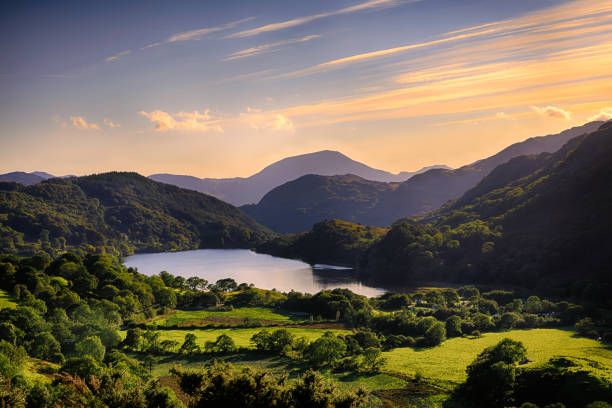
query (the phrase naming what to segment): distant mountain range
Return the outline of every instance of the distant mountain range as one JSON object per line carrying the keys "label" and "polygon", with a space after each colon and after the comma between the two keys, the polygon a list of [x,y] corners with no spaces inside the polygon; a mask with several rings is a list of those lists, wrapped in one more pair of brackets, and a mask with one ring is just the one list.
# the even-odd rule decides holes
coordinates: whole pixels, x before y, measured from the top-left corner
{"label": "distant mountain range", "polygon": [[399,218],[420,215],[438,208],[451,199],[459,197],[485,177],[495,168],[513,158],[522,155],[556,151],[574,137],[597,130],[605,122],[592,122],[552,135],[530,138],[522,142],[514,144],[494,155],[454,170],[441,168],[429,170],[416,175],[401,183],[387,183],[371,181],[353,175],[329,176],[304,176],[275,188],[265,195],[257,205],[243,205],[242,209],[261,223],[278,232],[285,233],[295,233],[309,230],[314,223],[328,219],[340,219],[366,225],[387,226]]}
{"label": "distant mountain range", "polygon": [[274,188],[287,182],[308,174],[322,175],[326,176],[352,174],[367,180],[386,182],[395,182],[404,181],[415,175],[436,168],[451,169],[444,165],[429,166],[415,172],[403,172],[396,174],[373,168],[351,159],[337,151],[324,150],[317,152],[285,158],[266,167],[258,173],[246,178],[227,178],[223,179],[205,178],[201,179],[196,177],[186,175],[156,174],[149,176],[153,180],[209,194],[237,206],[248,204],[258,203],[264,195]]}
{"label": "distant mountain range", "polygon": [[[29,173],[18,171],[0,175],[0,181],[5,182],[16,182],[25,185],[31,185],[36,184],[45,180],[58,177],[48,173],[41,171],[35,171]],[[76,177],[71,175],[65,175],[58,178],[63,178]]]}

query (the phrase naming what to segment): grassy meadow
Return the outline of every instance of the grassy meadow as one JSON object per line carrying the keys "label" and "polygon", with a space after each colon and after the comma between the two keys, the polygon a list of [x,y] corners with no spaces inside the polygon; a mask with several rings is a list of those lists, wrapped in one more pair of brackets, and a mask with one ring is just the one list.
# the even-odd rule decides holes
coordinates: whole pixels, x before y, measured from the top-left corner
{"label": "grassy meadow", "polygon": [[[186,334],[193,333],[196,337],[196,343],[202,348],[207,341],[214,341],[219,336],[223,334],[230,336],[238,347],[252,347],[250,340],[253,335],[264,329],[263,327],[257,327],[255,328],[235,328],[213,329],[177,330],[160,330],[160,341],[169,340],[173,340],[182,344]],[[313,341],[319,338],[327,331],[331,331],[337,334],[347,334],[352,332],[345,330],[334,330],[310,328],[289,327],[285,329],[297,337],[306,337],[309,341]],[[125,331],[121,331],[120,335],[125,338]],[[275,328],[269,328],[270,331],[277,329]]]}
{"label": "grassy meadow", "polygon": [[390,371],[413,376],[418,372],[426,378],[442,382],[459,383],[466,379],[465,369],[484,348],[494,345],[506,337],[523,342],[527,350],[527,357],[531,362],[525,366],[542,363],[555,356],[573,357],[582,360],[587,365],[604,367],[604,372],[608,379],[612,379],[612,349],[595,340],[576,336],[575,332],[569,329],[535,329],[485,333],[479,338],[452,338],[433,348],[399,348],[382,354],[387,358],[385,369]]}
{"label": "grassy meadow", "polygon": [[243,307],[231,310],[223,311],[195,310],[178,310],[171,314],[157,317],[150,323],[160,326],[200,325],[202,323],[230,323],[234,322],[241,323],[246,319],[252,322],[266,322],[281,323],[285,324],[290,323],[298,323],[307,320],[302,316],[293,315],[287,312],[278,311],[273,309],[261,307]]}

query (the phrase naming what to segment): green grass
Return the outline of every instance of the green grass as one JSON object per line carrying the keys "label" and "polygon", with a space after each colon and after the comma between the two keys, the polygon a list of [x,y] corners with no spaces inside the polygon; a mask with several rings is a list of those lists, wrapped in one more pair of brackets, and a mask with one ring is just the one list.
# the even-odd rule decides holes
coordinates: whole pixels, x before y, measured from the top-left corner
{"label": "green grass", "polygon": [[252,321],[264,321],[284,323],[300,322],[306,319],[288,313],[274,310],[270,308],[256,307],[244,307],[242,308],[236,308],[230,311],[187,310],[179,310],[169,315],[158,317],[151,322],[161,326],[173,326],[201,320],[222,321],[225,319],[232,319],[243,320],[247,318]]}
{"label": "green grass", "polygon": [[[168,376],[171,368],[177,366],[187,369],[201,369],[214,358],[231,362],[237,371],[247,366],[268,371],[277,376],[287,375],[290,382],[294,381],[308,369],[307,365],[301,362],[278,356],[271,356],[255,352],[245,352],[228,356],[177,356],[163,357],[159,360],[152,373],[154,377]],[[334,373],[329,370],[320,371],[326,379],[332,382],[340,389],[346,391],[355,391],[360,387],[364,387],[369,391],[402,388],[406,385],[405,381],[384,373],[371,375],[367,374],[341,373]],[[374,396],[370,394],[365,405],[367,408],[380,406],[380,401]]]}
{"label": "green grass", "polygon": [[[160,330],[160,340],[174,340],[182,344],[187,333],[193,333],[196,337],[196,343],[202,347],[205,345],[206,341],[214,341],[219,336],[223,334],[229,335],[234,341],[238,347],[251,347],[250,338],[256,333],[264,329],[262,326],[258,328],[237,328],[215,329],[176,330]],[[347,334],[351,332],[347,330],[334,330],[290,327],[285,329],[297,337],[305,337],[312,342],[322,336],[325,332],[330,331],[336,334]],[[125,337],[125,331],[120,332],[122,337]],[[276,330],[276,328],[268,328],[267,330],[271,331]]]}
{"label": "green grass", "polygon": [[523,342],[527,350],[527,358],[532,361],[524,367],[544,362],[555,356],[565,356],[588,360],[596,362],[607,368],[608,379],[612,379],[612,349],[594,340],[575,336],[575,332],[568,329],[533,329],[529,330],[514,330],[506,332],[485,333],[481,338],[454,338],[447,340],[438,347],[413,349],[409,348],[399,348],[382,354],[388,359],[385,369],[413,376],[418,370],[424,377],[444,382],[459,383],[466,379],[465,369],[485,347],[494,345],[502,339],[506,337]]}
{"label": "green grass", "polygon": [[16,308],[17,304],[14,298],[7,292],[3,290],[0,290],[0,309],[5,308]]}

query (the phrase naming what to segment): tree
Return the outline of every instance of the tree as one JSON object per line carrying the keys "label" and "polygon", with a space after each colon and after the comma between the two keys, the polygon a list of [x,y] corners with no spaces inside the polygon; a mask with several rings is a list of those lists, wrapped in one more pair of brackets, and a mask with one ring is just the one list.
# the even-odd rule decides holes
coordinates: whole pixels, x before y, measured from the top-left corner
{"label": "tree", "polygon": [[78,354],[82,356],[90,356],[98,361],[103,361],[105,353],[105,348],[101,341],[99,337],[95,336],[89,336],[77,343],[76,344],[75,349]]}
{"label": "tree", "polygon": [[519,321],[520,321],[520,317],[515,313],[511,312],[507,312],[502,315],[498,324],[498,327],[503,330],[506,330],[511,329],[516,326]]}
{"label": "tree", "polygon": [[462,329],[461,327],[462,321],[460,317],[456,315],[454,315],[449,317],[446,321],[446,333],[448,337],[460,337],[462,334]]}
{"label": "tree", "polygon": [[90,381],[92,376],[99,378],[101,378],[106,371],[99,361],[89,355],[86,355],[81,357],[69,358],[64,365],[60,368],[60,372],[64,372],[79,376],[81,378]]}
{"label": "tree", "polygon": [[441,322],[437,322],[428,329],[425,333],[425,343],[429,346],[436,346],[442,343],[446,338],[446,333],[445,324]]}
{"label": "tree", "polygon": [[216,341],[212,342],[206,342],[205,349],[210,352],[225,353],[232,352],[236,350],[237,348],[232,338],[225,334],[223,334],[217,337]]}
{"label": "tree", "polygon": [[123,347],[133,350],[139,350],[142,342],[142,330],[139,328],[130,328],[127,332],[125,338],[122,343]]}
{"label": "tree", "polygon": [[154,356],[150,354],[147,354],[144,359],[143,363],[144,367],[150,371],[148,372],[152,372],[153,367],[157,364],[158,359]]}
{"label": "tree", "polygon": [[522,343],[506,338],[496,345],[485,349],[467,368],[467,379],[462,388],[465,395],[476,405],[485,407],[498,406],[505,406],[512,394],[516,377],[516,363],[525,358],[526,350]]}
{"label": "tree", "polygon": [[346,346],[345,342],[338,338],[331,332],[327,332],[321,337],[312,343],[311,343],[305,353],[308,360],[313,364],[319,366],[330,365],[343,357],[346,351]]}
{"label": "tree", "polygon": [[197,277],[190,277],[186,279],[186,285],[193,291],[201,291],[205,290],[208,284],[208,281],[204,279]]}
{"label": "tree", "polygon": [[587,317],[582,319],[575,324],[576,331],[580,334],[584,336],[595,329],[595,325],[593,321],[590,317]]}
{"label": "tree", "polygon": [[226,279],[221,279],[216,281],[215,286],[222,291],[226,292],[230,292],[236,289],[238,285],[237,284],[235,280],[231,278],[224,278]]}
{"label": "tree", "polygon": [[185,335],[184,342],[181,346],[179,350],[179,354],[193,354],[198,353],[200,352],[200,348],[196,343],[196,337],[193,333],[189,333]]}
{"label": "tree", "polygon": [[178,400],[174,393],[170,388],[163,386],[157,381],[152,381],[146,389],[144,394],[145,396],[148,408],[183,408],[184,406],[180,400]]}
{"label": "tree", "polygon": [[43,332],[36,335],[33,342],[31,352],[32,355],[37,358],[50,361],[61,364],[64,362],[64,357],[61,352],[61,348],[59,343],[51,333],[47,332]]}
{"label": "tree", "polygon": [[362,366],[367,370],[371,372],[379,372],[386,360],[382,357],[382,353],[380,348],[373,347],[369,347],[364,350],[363,355],[363,359]]}

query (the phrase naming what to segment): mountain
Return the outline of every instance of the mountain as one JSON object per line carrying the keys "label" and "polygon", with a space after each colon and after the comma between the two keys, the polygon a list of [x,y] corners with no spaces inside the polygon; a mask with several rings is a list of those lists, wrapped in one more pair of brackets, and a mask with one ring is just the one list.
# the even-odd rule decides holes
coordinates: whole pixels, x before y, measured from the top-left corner
{"label": "mountain", "polygon": [[[365,273],[378,280],[400,285],[426,281],[489,283],[520,286],[568,297],[574,297],[611,305],[612,275],[609,269],[611,263],[612,229],[612,122],[607,122],[595,131],[572,139],[554,153],[520,156],[498,166],[476,185],[457,199],[446,203],[443,207],[419,220],[409,219],[397,220],[386,234],[351,253],[336,251],[339,245],[332,232],[315,235],[315,230],[270,241],[260,247],[262,251],[273,254],[285,254],[305,258],[312,255],[315,247],[326,248],[326,262],[354,265],[358,264]],[[304,236],[317,236],[304,246]],[[326,229],[339,229],[327,221]],[[315,254],[309,261],[319,262]],[[336,254],[332,260],[328,254]]]}
{"label": "mountain", "polygon": [[0,175],[0,182],[14,182],[19,183],[25,185],[32,185],[40,182],[46,179],[35,173],[34,171],[33,173],[19,172],[11,172],[4,174]]}
{"label": "mountain", "polygon": [[[53,178],[57,177],[49,173],[41,171],[35,171],[30,174],[32,174],[36,175],[46,180],[47,179]],[[68,176],[63,176],[66,177]]]}
{"label": "mountain", "polygon": [[[237,206],[259,202],[264,195],[275,187],[308,174],[325,175],[338,175],[353,174],[367,180],[386,182],[394,182],[403,181],[416,174],[426,171],[426,168],[415,172],[403,172],[399,174],[393,174],[382,170],[378,170],[353,160],[339,152],[326,150],[307,154],[285,158],[266,167],[259,172],[247,178],[235,178],[219,179],[207,178],[201,179],[193,176],[164,174],[154,174],[148,177],[154,180],[209,194]],[[439,168],[447,168],[447,166],[429,166]]]}
{"label": "mountain", "polygon": [[242,210],[273,230],[282,233],[294,233],[310,230],[315,223],[324,220],[330,220],[335,218],[353,222],[367,223],[368,215],[377,204],[381,195],[396,188],[398,184],[370,181],[354,175],[330,176],[306,175],[275,188],[264,196],[259,204],[242,206]]}
{"label": "mountain", "polygon": [[211,196],[154,181],[135,173],[111,173],[64,179],[54,178],[29,186],[13,183],[0,183],[0,243],[3,253],[26,253],[41,249],[49,251],[60,251],[67,247],[87,249],[103,248],[125,254],[135,251],[154,251],[202,248],[250,248],[274,235],[240,210]]}
{"label": "mountain", "polygon": [[438,208],[448,200],[458,197],[474,186],[500,164],[521,155],[556,151],[568,141],[576,136],[595,131],[604,122],[592,122],[552,135],[531,138],[512,145],[492,156],[454,170],[445,168],[434,168],[413,176],[404,182],[384,184],[366,181],[357,177],[336,176],[301,178],[289,182],[274,189],[264,196],[257,205],[244,206],[243,209],[261,223],[278,232],[305,232],[315,223],[323,220],[336,218],[367,225],[387,226],[399,218],[422,215]]}

